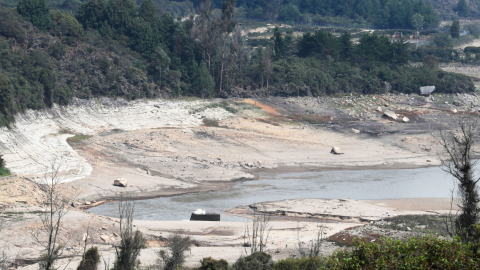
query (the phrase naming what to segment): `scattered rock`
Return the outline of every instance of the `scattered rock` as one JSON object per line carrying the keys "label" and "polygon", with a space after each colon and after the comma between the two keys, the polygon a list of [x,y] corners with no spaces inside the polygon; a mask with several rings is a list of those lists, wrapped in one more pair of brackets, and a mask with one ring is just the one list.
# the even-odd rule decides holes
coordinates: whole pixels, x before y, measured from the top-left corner
{"label": "scattered rock", "polygon": [[335,146],[331,149],[330,153],[338,155],[340,154],[344,154],[341,150],[341,149]]}
{"label": "scattered rock", "polygon": [[118,234],[114,232],[113,234],[115,237],[119,237],[119,235]]}
{"label": "scattered rock", "polygon": [[410,227],[406,227],[407,232],[408,231],[411,231],[411,228]]}
{"label": "scattered rock", "polygon": [[108,242],[110,239],[111,238],[107,235],[103,235],[103,233],[100,237],[102,241],[103,239],[104,242]]}
{"label": "scattered rock", "polygon": [[383,112],[383,110],[380,106],[375,110],[378,112]]}
{"label": "scattered rock", "polygon": [[458,110],[454,108],[454,109],[451,110],[452,113],[457,113],[458,111]]}
{"label": "scattered rock", "polygon": [[431,162],[431,160],[427,159],[426,162]]}
{"label": "scattered rock", "polygon": [[454,100],[452,103],[453,105],[458,106],[462,106],[463,105],[461,101],[457,100]]}
{"label": "scattered rock", "polygon": [[114,186],[125,187],[129,186],[128,185],[128,181],[127,180],[123,178],[120,178],[114,181]]}
{"label": "scattered rock", "polygon": [[91,205],[91,202],[87,201],[83,204],[87,205]]}
{"label": "scattered rock", "polygon": [[394,120],[395,120],[399,117],[395,114],[396,113],[390,110],[386,111],[385,111],[383,115]]}
{"label": "scattered rock", "polygon": [[357,134],[360,133],[360,130],[352,128],[352,132]]}
{"label": "scattered rock", "polygon": [[107,230],[107,228],[106,227],[102,227],[102,230]]}
{"label": "scattered rock", "polygon": [[420,94],[423,95],[427,95],[427,96],[431,94],[435,89],[435,86],[422,86],[424,87],[420,87]]}
{"label": "scattered rock", "polygon": [[402,120],[405,124],[406,123],[410,121],[409,118],[405,117],[403,117]]}

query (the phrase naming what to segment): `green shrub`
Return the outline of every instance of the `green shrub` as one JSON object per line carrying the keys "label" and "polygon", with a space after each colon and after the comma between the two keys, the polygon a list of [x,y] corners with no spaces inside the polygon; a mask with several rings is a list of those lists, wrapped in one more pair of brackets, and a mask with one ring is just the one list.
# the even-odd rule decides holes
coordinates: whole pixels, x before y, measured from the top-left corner
{"label": "green shrub", "polygon": [[213,259],[210,257],[206,258],[204,258],[200,261],[201,265],[198,269],[199,270],[228,270],[228,263],[227,261],[223,259],[217,260]]}
{"label": "green shrub", "polygon": [[77,270],[96,270],[99,262],[100,262],[100,256],[97,247],[90,247],[92,248],[88,249],[82,257],[82,259],[78,267],[77,266]]}
{"label": "green shrub", "polygon": [[235,270],[269,270],[274,269],[274,264],[270,255],[266,253],[262,252],[255,252],[250,255],[245,257],[241,257],[232,265],[232,269]]}
{"label": "green shrub", "polygon": [[49,54],[55,58],[55,59],[59,60],[64,56],[65,52],[65,46],[61,41],[57,41],[50,46],[49,50]]}
{"label": "green shrub", "polygon": [[21,15],[27,20],[31,22],[34,26],[39,28],[40,30],[45,31],[49,29],[52,24],[52,20],[50,12],[50,8],[46,0],[20,0],[17,5],[17,9],[20,15]]}
{"label": "green shrub", "polygon": [[82,25],[78,22],[76,18],[71,15],[70,13],[57,10],[51,12],[53,23],[50,31],[52,34],[59,35],[73,36],[78,37],[83,35],[83,29]]}
{"label": "green shrub", "polygon": [[322,264],[323,260],[321,258],[317,257],[308,257],[306,258],[291,258],[280,260],[275,264],[275,270],[315,270],[320,268]]}
{"label": "green shrub", "polygon": [[445,240],[432,236],[420,237],[410,238],[406,240],[394,240],[387,238],[382,238],[374,242],[358,241],[352,250],[342,251],[337,251],[331,256],[326,258],[325,269],[478,269],[480,266],[480,254],[473,251],[475,246],[471,244],[463,244],[458,240]]}
{"label": "green shrub", "polygon": [[7,176],[11,175],[11,172],[9,171],[10,170],[4,167],[1,167],[0,170],[0,176]]}

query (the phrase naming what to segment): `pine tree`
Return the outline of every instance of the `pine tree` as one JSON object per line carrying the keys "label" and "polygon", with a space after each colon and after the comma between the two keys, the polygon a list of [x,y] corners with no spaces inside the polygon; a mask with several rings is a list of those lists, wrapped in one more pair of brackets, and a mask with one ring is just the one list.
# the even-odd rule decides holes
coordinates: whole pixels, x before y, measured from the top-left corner
{"label": "pine tree", "polygon": [[139,16],[149,23],[153,23],[159,20],[159,15],[152,1],[153,0],[144,0],[139,9]]}
{"label": "pine tree", "polygon": [[347,60],[351,58],[352,56],[353,48],[351,40],[351,35],[348,31],[344,31],[341,36],[340,39],[341,47],[340,56],[343,60]]}
{"label": "pine tree", "polygon": [[105,0],[89,0],[82,3],[79,8],[76,17],[79,22],[86,28],[99,29],[104,25],[104,23],[107,19],[106,8],[106,4]]}
{"label": "pine tree", "polygon": [[460,25],[459,20],[454,20],[452,24],[450,29],[451,37],[454,38],[459,38],[460,34]]}
{"label": "pine tree", "polygon": [[463,17],[468,17],[470,15],[470,11],[468,6],[466,2],[466,0],[459,0],[457,4],[454,8],[454,12],[455,10],[458,14],[459,15]]}
{"label": "pine tree", "polygon": [[34,26],[39,28],[41,31],[45,31],[49,29],[52,24],[52,20],[50,12],[50,8],[45,0],[20,0],[17,6],[18,12],[27,20],[31,22]]}
{"label": "pine tree", "polygon": [[214,82],[213,78],[208,71],[206,64],[202,61],[198,68],[193,82],[192,87],[196,92],[198,94],[202,97],[211,97],[213,94],[215,86],[215,82]]}

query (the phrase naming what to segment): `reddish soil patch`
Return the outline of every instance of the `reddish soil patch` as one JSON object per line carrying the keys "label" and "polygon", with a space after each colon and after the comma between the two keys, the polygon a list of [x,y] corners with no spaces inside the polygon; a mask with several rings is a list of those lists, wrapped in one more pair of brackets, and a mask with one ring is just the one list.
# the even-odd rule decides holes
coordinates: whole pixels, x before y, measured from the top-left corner
{"label": "reddish soil patch", "polygon": [[368,232],[363,233],[363,235],[353,235],[348,231],[352,230],[356,228],[349,228],[345,230],[335,234],[327,238],[327,242],[328,241],[334,242],[341,246],[355,246],[355,240],[356,238],[357,240],[356,241],[361,241],[372,242],[380,238],[381,236],[380,234],[366,231]]}
{"label": "reddish soil patch", "polygon": [[240,102],[246,103],[259,107],[265,111],[271,114],[278,115],[280,115],[280,113],[274,108],[270,106],[259,102],[251,99],[245,99],[238,102]]}

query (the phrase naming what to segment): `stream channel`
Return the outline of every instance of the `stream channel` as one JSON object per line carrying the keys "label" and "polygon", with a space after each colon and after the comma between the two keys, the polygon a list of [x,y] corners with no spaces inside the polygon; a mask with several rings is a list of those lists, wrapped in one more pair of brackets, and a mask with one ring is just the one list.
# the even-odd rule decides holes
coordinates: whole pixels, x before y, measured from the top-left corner
{"label": "stream channel", "polygon": [[[302,198],[333,199],[340,199],[344,198],[364,200],[412,198],[449,198],[454,185],[453,178],[444,172],[438,167],[428,167],[416,169],[364,170],[349,170],[310,172],[273,173],[259,173],[259,180],[241,182],[225,190],[175,196],[136,201],[134,219],[147,220],[188,220],[191,213],[197,209],[204,209],[208,212],[221,213],[221,221],[248,221],[245,217],[226,215],[223,210],[235,208],[240,205],[247,205],[260,202]],[[118,212],[118,206],[116,202],[110,202],[87,210],[96,214],[116,217]]]}

